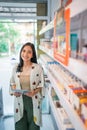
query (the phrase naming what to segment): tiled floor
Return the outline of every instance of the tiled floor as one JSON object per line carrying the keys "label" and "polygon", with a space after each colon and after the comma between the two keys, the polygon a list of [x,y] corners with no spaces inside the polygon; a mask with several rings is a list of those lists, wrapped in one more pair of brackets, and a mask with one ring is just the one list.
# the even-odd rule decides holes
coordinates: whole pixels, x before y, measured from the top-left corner
{"label": "tiled floor", "polygon": [[[10,117],[6,118],[2,119],[4,118],[0,118],[0,130],[14,130],[14,122],[13,117]],[[39,129],[42,130],[50,130],[48,129],[52,130],[55,130],[53,126],[52,120],[49,114],[43,114],[42,118],[43,124],[43,126]],[[9,125],[8,126],[8,124],[9,124]]]}
{"label": "tiled floor", "polygon": [[14,130],[14,122],[13,117],[9,117],[7,118],[1,118],[0,121],[0,130]]}
{"label": "tiled floor", "polygon": [[[10,114],[13,115],[13,97],[9,95],[9,82],[11,71],[11,64],[9,63],[9,59],[4,59],[6,60],[1,61],[3,60],[0,60],[0,86],[2,86],[3,94],[3,113],[4,117],[2,118],[0,118],[0,130],[14,130],[14,120],[13,116],[10,117]],[[41,130],[50,130],[48,129],[52,130],[55,130],[53,124],[50,114],[43,114],[42,119],[43,123],[43,127],[41,127]],[[8,114],[9,116],[7,116]]]}

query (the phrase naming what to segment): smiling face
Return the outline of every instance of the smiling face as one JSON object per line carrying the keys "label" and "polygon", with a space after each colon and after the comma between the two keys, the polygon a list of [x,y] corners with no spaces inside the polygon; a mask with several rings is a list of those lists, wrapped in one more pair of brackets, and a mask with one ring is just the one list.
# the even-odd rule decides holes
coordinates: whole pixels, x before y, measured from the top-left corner
{"label": "smiling face", "polygon": [[30,46],[26,46],[22,49],[21,53],[21,57],[24,62],[26,62],[30,61],[33,56],[33,51],[31,47]]}

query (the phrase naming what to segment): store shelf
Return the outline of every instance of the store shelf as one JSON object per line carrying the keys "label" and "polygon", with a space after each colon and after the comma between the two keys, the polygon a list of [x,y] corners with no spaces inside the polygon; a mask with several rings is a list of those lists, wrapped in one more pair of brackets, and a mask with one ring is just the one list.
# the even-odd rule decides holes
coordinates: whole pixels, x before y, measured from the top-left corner
{"label": "store shelf", "polygon": [[[86,10],[87,8],[87,3],[86,5],[87,1],[87,0],[73,0],[71,4],[64,9],[70,8],[70,17],[73,17]],[[54,20],[53,20],[49,23],[42,29],[41,30],[39,33],[39,35],[40,35],[48,31],[54,27]],[[58,25],[62,24],[61,23],[61,21],[59,21]]]}
{"label": "store shelf", "polygon": [[[59,86],[58,88],[58,84],[57,82],[51,73],[47,70],[47,74],[49,79],[52,84],[52,86],[57,94],[60,100],[60,102],[63,107],[68,115],[69,118],[73,125],[75,129],[76,130],[87,130],[87,128],[86,127],[77,113],[74,109],[73,107],[68,100],[66,96],[62,91],[62,89],[61,91]],[[59,63],[66,69],[76,77],[77,77],[83,82],[87,85],[87,63],[83,62],[85,61],[75,59],[73,58],[69,58],[69,62],[68,66],[66,66],[54,58],[53,51],[53,47],[52,50],[50,49],[45,48],[41,46],[39,46],[40,49],[52,59],[55,61],[57,61]],[[70,8],[70,16],[71,18],[81,13],[86,10],[87,10],[87,0],[72,0],[72,2],[69,6],[65,7],[67,8],[65,9]],[[57,124],[60,130],[64,130],[62,126],[60,121],[59,120],[58,114],[56,110],[56,108],[54,104],[50,95],[49,96],[50,102],[53,114],[55,115],[55,118],[57,122]],[[40,31],[39,35],[43,34],[48,31],[54,27],[53,21],[51,21],[47,26]]]}
{"label": "store shelf", "polygon": [[55,107],[51,97],[49,93],[49,99],[52,111],[53,114],[58,128],[60,129],[58,130],[64,130],[63,126],[61,125],[61,121],[57,112],[57,111],[56,107]]}
{"label": "store shelf", "polygon": [[49,49],[42,47],[44,46],[39,46],[39,49],[46,53],[46,54],[52,58],[53,58],[53,49]]}
{"label": "store shelf", "polygon": [[47,69],[45,64],[43,63],[42,62],[40,58],[39,61],[40,65],[41,64],[43,68],[45,73],[47,74]]}
{"label": "store shelf", "polygon": [[[53,28],[54,28],[54,20],[52,20],[49,24],[40,31],[39,34],[40,35],[48,31]],[[63,19],[60,19],[57,24],[57,27],[61,26],[62,20]]]}
{"label": "store shelf", "polygon": [[[69,58],[69,62],[68,66],[64,66],[61,62],[57,61],[53,56],[53,52],[47,49],[47,51],[44,47],[40,46],[39,48],[49,56],[51,56],[49,57],[58,62],[73,74],[76,76],[86,84],[87,84],[87,63],[83,62],[83,61],[71,58]],[[78,66],[79,66],[79,67],[78,68]]]}
{"label": "store shelf", "polygon": [[60,100],[61,104],[64,108],[68,115],[75,129],[76,130],[87,130],[87,129],[81,119],[77,113],[73,108],[71,104],[69,102],[66,97],[60,89],[59,90],[58,84],[54,78],[48,70],[47,76],[48,74],[48,77],[50,80],[54,89],[58,96]]}
{"label": "store shelf", "polygon": [[68,70],[80,79],[85,83],[87,84],[87,63],[84,62],[80,60],[75,60],[77,59],[70,58],[69,61],[69,65],[67,67]]}
{"label": "store shelf", "polygon": [[53,28],[54,24],[54,21],[51,21],[50,23],[39,32],[39,36],[40,35],[44,33],[47,31],[48,31]]}

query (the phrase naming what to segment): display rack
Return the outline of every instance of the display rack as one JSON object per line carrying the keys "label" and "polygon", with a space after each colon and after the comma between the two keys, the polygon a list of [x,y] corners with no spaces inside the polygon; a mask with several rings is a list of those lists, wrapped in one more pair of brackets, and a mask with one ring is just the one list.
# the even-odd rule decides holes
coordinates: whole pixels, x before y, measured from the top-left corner
{"label": "display rack", "polygon": [[76,130],[87,130],[87,129],[82,121],[79,116],[76,112],[72,107],[71,105],[65,96],[61,91],[58,86],[58,84],[55,79],[54,77],[53,79],[53,77],[49,71],[48,72],[48,76],[52,84],[52,86],[54,86],[55,91],[57,94],[59,98],[62,105],[66,111],[75,129]]}
{"label": "display rack", "polygon": [[[70,103],[67,99],[63,92],[62,92],[58,86],[58,84],[55,79],[49,71],[47,73],[49,80],[50,78],[50,82],[51,82],[53,87],[59,98],[61,103],[68,115],[75,129],[76,130],[87,130],[87,129],[83,122],[76,111],[74,109]],[[80,60],[72,59],[74,58],[69,58],[69,62],[68,66],[63,65],[60,61],[59,64],[60,64],[71,73],[79,79],[85,84],[87,85],[87,63],[84,62]],[[87,9],[87,0],[73,0],[71,4],[65,9],[70,8],[71,11],[70,16],[71,18],[84,11]],[[55,119],[60,130],[62,130],[63,126],[62,128],[60,121],[57,120],[59,120],[58,117],[56,109],[52,101],[50,94],[49,95],[50,102],[52,109],[52,111],[55,116]],[[47,49],[42,46],[39,46],[39,48],[55,61],[59,62],[54,58],[53,54],[53,50]],[[48,31],[54,27],[54,23],[53,22],[55,21],[51,21],[45,28],[40,31],[39,35],[40,35]]]}
{"label": "display rack", "polygon": [[[47,80],[49,80],[49,84],[47,88],[48,88],[47,91],[47,95],[48,95],[51,108],[52,112],[54,116],[54,118],[56,122],[57,126],[59,130],[65,130],[70,127],[71,129],[72,126],[72,124],[70,123],[66,123],[64,124],[61,119],[60,117],[59,119],[60,115],[58,111],[58,110],[61,111],[62,106],[58,108],[59,107],[56,107],[55,103],[53,103],[59,100],[56,99],[56,101],[55,100],[53,101],[51,94],[52,88],[53,88],[49,79],[48,74],[47,77],[48,77]],[[48,73],[48,70],[46,66],[48,65],[45,64],[45,60],[43,61],[42,57],[41,59],[40,57],[39,62],[42,66],[46,74]],[[53,62],[52,58],[51,60],[50,58],[50,62]],[[49,58],[47,55],[45,58],[47,57],[48,60]],[[73,130],[75,128],[72,129]],[[62,112],[62,114],[63,114],[63,113]],[[63,115],[62,116],[63,118]]]}
{"label": "display rack", "polygon": [[[69,58],[69,62],[68,66],[64,66],[63,64],[59,62],[63,67],[66,67],[64,68],[70,71],[68,72],[70,72],[80,79],[81,80],[86,84],[87,84],[87,63],[82,62],[84,61],[73,59],[74,58]],[[54,53],[50,53],[50,50],[46,50],[44,47],[40,46],[39,47],[40,49],[53,59],[58,62],[56,59],[54,59],[53,54]],[[78,68],[78,66],[79,66],[79,67]]]}
{"label": "display rack", "polygon": [[52,108],[53,115],[56,115],[54,117],[56,121],[57,126],[59,129],[60,130],[64,130],[62,124],[61,126],[61,122],[59,118],[59,115],[58,115],[56,107],[55,107],[51,97],[49,93],[49,99],[51,106],[51,110]]}
{"label": "display rack", "polygon": [[39,35],[43,35],[42,34],[48,31],[54,27],[54,21],[51,21],[48,25],[43,28],[39,33]]}
{"label": "display rack", "polygon": [[[87,1],[87,0],[73,0],[73,1],[70,5],[66,7],[67,8],[65,9],[70,8],[71,12],[70,11],[70,16],[71,18],[84,11],[87,9],[87,3],[86,5]],[[39,35],[43,35],[42,34],[48,31],[54,27],[54,20],[53,20],[48,24],[46,25],[48,26],[46,26],[42,29],[41,30],[39,33]]]}

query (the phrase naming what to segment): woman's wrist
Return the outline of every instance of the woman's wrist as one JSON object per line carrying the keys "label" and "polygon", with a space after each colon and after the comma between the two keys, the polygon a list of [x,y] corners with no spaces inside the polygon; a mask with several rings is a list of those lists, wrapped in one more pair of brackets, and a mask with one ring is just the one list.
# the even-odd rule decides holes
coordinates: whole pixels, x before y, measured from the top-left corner
{"label": "woman's wrist", "polygon": [[41,88],[37,88],[33,90],[35,91],[34,92],[35,94],[41,91]]}

